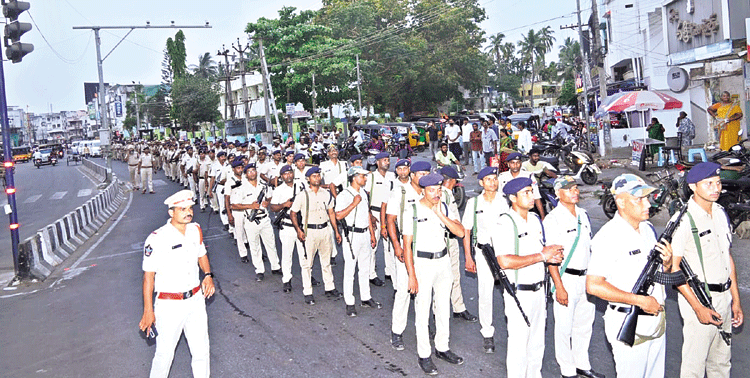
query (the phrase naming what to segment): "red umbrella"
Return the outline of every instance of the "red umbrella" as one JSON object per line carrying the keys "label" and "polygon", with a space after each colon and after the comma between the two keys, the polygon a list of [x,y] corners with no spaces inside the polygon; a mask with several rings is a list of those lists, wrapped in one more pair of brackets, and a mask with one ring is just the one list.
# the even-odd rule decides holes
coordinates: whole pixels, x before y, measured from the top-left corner
{"label": "red umbrella", "polygon": [[664,93],[653,91],[636,91],[628,92],[603,108],[609,112],[628,112],[633,111],[662,110],[677,109],[682,107],[683,103],[675,98]]}

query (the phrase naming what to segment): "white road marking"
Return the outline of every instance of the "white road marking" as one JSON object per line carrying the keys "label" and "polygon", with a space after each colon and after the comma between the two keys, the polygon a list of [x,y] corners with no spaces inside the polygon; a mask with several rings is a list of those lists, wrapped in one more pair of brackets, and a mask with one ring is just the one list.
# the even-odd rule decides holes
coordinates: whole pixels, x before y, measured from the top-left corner
{"label": "white road marking", "polygon": [[162,186],[166,186],[167,184],[164,180],[158,179],[152,181],[154,187]]}
{"label": "white road marking", "polygon": [[90,196],[92,192],[92,190],[90,189],[82,189],[78,191],[77,196],[77,197],[81,197]]}
{"label": "white road marking", "polygon": [[35,202],[41,198],[42,196],[40,193],[39,195],[35,195],[28,197],[25,201],[24,199],[24,203],[31,203]]}
{"label": "white road marking", "polygon": [[101,235],[97,241],[72,265],[71,265],[70,269],[74,269],[78,267],[83,260],[87,258],[90,253],[104,240],[119,223],[123,217],[129,209],[131,205],[133,197],[132,192],[129,196],[128,202],[122,212],[114,222],[110,226],[105,233]]}
{"label": "white road marking", "polygon": [[63,198],[67,193],[67,191],[63,191],[61,192],[57,192],[50,197],[50,199],[54,200],[58,200]]}

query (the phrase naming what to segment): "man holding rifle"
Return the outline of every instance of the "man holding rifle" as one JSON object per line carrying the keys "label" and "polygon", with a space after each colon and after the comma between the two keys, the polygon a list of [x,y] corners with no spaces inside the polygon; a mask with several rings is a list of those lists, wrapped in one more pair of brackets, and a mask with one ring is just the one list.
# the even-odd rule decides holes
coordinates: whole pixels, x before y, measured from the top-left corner
{"label": "man holding rifle", "polygon": [[[606,336],[612,347],[617,375],[623,377],[663,378],[665,365],[665,340],[666,320],[664,312],[665,291],[662,284],[653,284],[649,295],[634,294],[631,290],[639,279],[639,274],[649,262],[650,251],[655,247],[661,254],[663,271],[669,272],[672,265],[672,248],[668,242],[657,243],[657,234],[652,224],[648,222],[650,205],[648,197],[656,188],[649,186],[638,176],[631,174],[623,174],[614,179],[611,191],[615,198],[618,211],[610,221],[605,224],[593,238],[591,248],[592,252],[588,267],[586,286],[587,292],[609,302],[604,316]],[[635,342],[632,347],[618,340],[618,333],[628,313],[634,309],[639,307],[645,314],[638,317]]]}
{"label": "man holding rifle", "polygon": [[509,378],[520,377],[541,377],[541,372],[545,347],[546,295],[544,288],[545,264],[560,264],[563,259],[563,247],[559,245],[545,245],[544,232],[541,220],[536,214],[529,211],[534,207],[534,193],[532,180],[527,177],[518,177],[507,182],[503,188],[503,192],[509,203],[511,209],[499,217],[490,239],[500,268],[507,270],[507,276],[514,285],[520,306],[528,316],[528,323],[517,306],[510,305],[516,299],[507,291],[503,294],[507,319],[508,341],[506,361],[507,374]]}
{"label": "man holding rifle", "polygon": [[[303,248],[301,242],[297,237],[297,234],[289,216],[289,212],[297,194],[297,186],[294,185],[294,173],[290,165],[283,165],[279,171],[282,182],[274,189],[272,198],[270,204],[270,210],[278,213],[275,221],[278,225],[279,231],[278,235],[281,242],[281,266],[282,274],[283,292],[288,293],[292,291],[291,278],[292,280],[292,264],[294,249],[297,248],[297,252],[300,259],[300,265],[303,266]],[[285,208],[287,210],[282,213]]]}
{"label": "man holding rifle", "polygon": [[687,284],[677,287],[682,295],[677,298],[683,322],[683,337],[681,377],[729,377],[731,366],[731,346],[721,338],[720,331],[731,334],[732,326],[739,327],[743,322],[743,313],[741,307],[735,265],[730,250],[732,239],[731,228],[724,209],[716,203],[722,190],[719,164],[708,162],[696,164],[686,175],[686,181],[694,194],[688,202],[687,216],[675,230],[672,246],[674,253],[673,271],[680,270],[679,264],[683,258],[693,267],[700,284],[704,286],[714,310],[701,303],[695,293]]}

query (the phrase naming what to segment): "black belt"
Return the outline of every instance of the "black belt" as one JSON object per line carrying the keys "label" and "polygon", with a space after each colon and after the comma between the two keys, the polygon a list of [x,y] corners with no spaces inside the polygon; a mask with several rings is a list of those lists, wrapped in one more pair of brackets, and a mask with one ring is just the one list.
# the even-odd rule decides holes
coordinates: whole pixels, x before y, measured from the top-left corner
{"label": "black belt", "polygon": [[417,252],[416,256],[420,258],[433,259],[437,259],[446,256],[448,252],[446,248],[441,251],[437,252],[433,252],[417,251]]}
{"label": "black belt", "polygon": [[348,231],[356,233],[361,233],[368,232],[369,230],[367,227],[363,228],[351,227],[347,227]]}
{"label": "black belt", "polygon": [[582,276],[586,275],[587,271],[587,269],[579,270],[578,269],[566,268],[565,273],[570,274],[576,276]]}
{"label": "black belt", "polygon": [[539,282],[531,284],[516,284],[516,289],[519,291],[530,291],[534,292],[540,290],[543,286],[543,281],[539,281]]}
{"label": "black belt", "polygon": [[378,211],[381,211],[381,207],[377,206],[370,206],[370,210],[376,211],[380,212]]}
{"label": "black belt", "polygon": [[294,227],[292,223],[288,223],[282,222],[281,225],[283,225],[285,227]]}
{"label": "black belt", "polygon": [[730,289],[732,283],[731,279],[728,279],[726,283],[720,284],[710,284],[709,282],[708,286],[707,284],[709,291],[721,293]]}
{"label": "black belt", "polygon": [[[618,306],[610,304],[609,308],[622,313],[630,313],[631,309],[631,307],[622,306]],[[654,316],[656,315],[654,315],[643,312],[639,315]]]}
{"label": "black belt", "polygon": [[152,168],[152,166],[148,166],[148,167],[143,166],[141,167],[142,169],[147,168]]}
{"label": "black belt", "polygon": [[307,227],[309,229],[323,229],[328,226],[328,222],[326,222],[322,224],[308,224]]}

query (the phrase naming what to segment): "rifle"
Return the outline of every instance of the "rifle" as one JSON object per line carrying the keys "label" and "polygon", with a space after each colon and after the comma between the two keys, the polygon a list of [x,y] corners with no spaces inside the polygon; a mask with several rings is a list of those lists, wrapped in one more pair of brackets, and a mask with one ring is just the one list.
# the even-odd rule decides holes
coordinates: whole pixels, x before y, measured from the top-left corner
{"label": "rifle", "polygon": [[[703,306],[715,311],[715,310],[711,302],[711,298],[706,290],[706,287],[697,279],[697,275],[693,272],[686,259],[683,257],[680,263],[680,270],[684,273],[686,282],[693,291],[699,301]],[[729,332],[723,331],[720,325],[717,325],[720,335],[727,346],[731,345],[731,340],[732,334]],[[714,320],[719,320],[715,317],[713,317]]]}
{"label": "rifle", "polygon": [[[274,219],[272,223],[273,227],[277,228],[278,230],[282,230],[284,226],[282,225],[282,221],[287,218],[291,219],[289,215],[290,208],[283,208],[277,215]],[[289,200],[293,203],[296,197],[296,186],[294,186],[293,196]],[[301,215],[298,211],[297,215],[298,223],[301,224],[302,222]]]}
{"label": "rifle", "polygon": [[[260,210],[260,206],[258,209],[252,209],[248,215],[246,211],[246,216],[249,222],[253,222],[260,223],[256,219]],[[268,187],[269,186],[263,185],[263,187],[260,192],[256,201],[259,205],[259,207],[262,203],[265,197]]]}
{"label": "rifle", "polygon": [[499,281],[502,283],[502,287],[512,296],[521,314],[527,325],[530,327],[530,322],[519,301],[516,294],[516,288],[509,280],[504,270],[500,266],[496,258],[494,248],[489,244],[478,244],[477,246],[481,248],[482,253],[487,263],[495,281]]}
{"label": "rifle", "polygon": [[[664,285],[681,285],[685,283],[685,277],[682,272],[664,273],[659,270],[663,263],[660,252],[657,250],[655,245],[649,253],[647,262],[631,292],[634,294],[647,296],[655,283],[660,283]],[[636,328],[638,320],[638,316],[647,314],[641,308],[632,304],[617,335],[617,339],[627,345],[632,347],[635,341]],[[662,233],[657,242],[663,240],[671,242],[673,233],[679,224],[683,216],[687,210],[687,206],[684,206],[678,215],[666,225],[664,232]]]}

